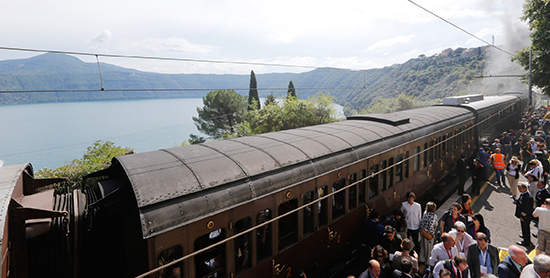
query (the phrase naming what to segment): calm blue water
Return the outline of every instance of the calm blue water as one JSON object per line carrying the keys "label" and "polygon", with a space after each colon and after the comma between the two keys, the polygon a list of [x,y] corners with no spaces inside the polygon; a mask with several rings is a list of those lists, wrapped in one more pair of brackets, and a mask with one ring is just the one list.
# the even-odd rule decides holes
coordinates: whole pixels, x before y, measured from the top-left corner
{"label": "calm blue water", "polygon": [[0,160],[4,160],[4,165],[10,165],[31,162],[35,171],[42,168],[57,168],[76,158],[81,158],[87,147],[97,140],[112,141],[118,146],[134,148],[137,152],[143,152],[173,147],[188,139],[189,133],[200,134],[192,122],[192,116],[197,116],[196,108],[202,105],[202,98],[192,98],[190,99],[166,99],[55,103],[0,106]]}
{"label": "calm blue water", "polygon": [[[139,153],[177,146],[189,138],[190,133],[201,135],[193,124],[192,117],[197,116],[196,107],[202,107],[202,98],[184,98],[180,99],[160,99],[59,103],[32,104],[0,106],[0,160],[4,160],[4,165],[11,165],[31,162],[35,171],[44,168],[56,168],[62,166],[75,159],[81,159],[87,147],[92,145],[96,140],[113,141],[117,146],[133,148]],[[344,107],[336,105],[337,112],[342,113]]]}

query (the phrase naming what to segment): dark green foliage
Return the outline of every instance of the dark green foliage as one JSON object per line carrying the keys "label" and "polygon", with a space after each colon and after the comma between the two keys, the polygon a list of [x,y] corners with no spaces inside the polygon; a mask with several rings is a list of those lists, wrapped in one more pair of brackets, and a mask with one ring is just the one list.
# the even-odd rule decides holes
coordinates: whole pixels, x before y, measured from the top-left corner
{"label": "dark green foliage", "polygon": [[251,71],[249,92],[248,103],[248,108],[249,112],[251,110],[260,109],[261,107],[258,91],[257,86],[257,82],[256,77],[254,71]]}
{"label": "dark green foliage", "polygon": [[[538,0],[526,0],[524,7],[522,20],[528,22],[530,31],[530,36],[532,43],[532,85],[541,88],[545,95],[550,95],[550,14],[550,2]],[[528,74],[529,68],[529,47],[526,47],[516,53],[516,55],[513,59],[523,66]],[[527,76],[524,80],[528,82]]]}
{"label": "dark green foliage", "polygon": [[273,93],[273,92],[267,96],[265,101],[264,103],[264,107],[269,105],[276,104],[276,99]]}
{"label": "dark green foliage", "polygon": [[296,98],[297,96],[296,91],[294,85],[292,81],[290,81],[288,86],[287,97],[294,97]]}
{"label": "dark green foliage", "polygon": [[78,188],[82,188],[85,186],[83,178],[86,175],[109,167],[113,158],[117,156],[123,155],[132,151],[132,149],[127,147],[125,148],[115,146],[113,142],[109,141],[103,142],[99,140],[88,147],[86,152],[81,159],[75,159],[68,164],[55,169],[44,168],[36,172],[35,176],[38,178],[45,178],[64,177],[68,178],[68,181],[61,183],[59,189],[67,188],[70,190]]}
{"label": "dark green foliage", "polygon": [[226,134],[230,135],[234,133],[234,127],[243,121],[243,116],[247,109],[247,103],[244,97],[233,90],[216,90],[208,93],[203,99],[203,108],[197,107],[198,117],[192,117],[198,130],[205,134],[210,136],[214,139],[220,139]]}
{"label": "dark green foliage", "polygon": [[189,134],[189,141],[188,139],[189,144],[198,144],[206,142],[206,138],[193,134]]}

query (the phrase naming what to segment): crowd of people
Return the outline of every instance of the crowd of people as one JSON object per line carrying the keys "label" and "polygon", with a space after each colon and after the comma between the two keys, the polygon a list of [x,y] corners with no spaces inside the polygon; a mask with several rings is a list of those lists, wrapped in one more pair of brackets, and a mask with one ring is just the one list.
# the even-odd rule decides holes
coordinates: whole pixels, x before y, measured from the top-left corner
{"label": "crowd of people", "polygon": [[[461,202],[456,202],[438,219],[436,213],[437,205],[433,202],[428,202],[423,208],[416,201],[416,195],[412,192],[407,193],[406,200],[392,216],[384,218],[374,208],[364,228],[369,235],[368,246],[372,250],[367,268],[358,278],[410,278],[415,277],[452,278],[479,278],[484,277],[517,278],[521,277],[538,278],[550,277],[550,215],[550,192],[547,187],[550,165],[546,146],[550,144],[550,120],[543,108],[525,116],[517,129],[505,132],[493,142],[486,142],[476,155],[471,164],[466,163],[467,154],[462,154],[457,163],[457,173],[459,180],[458,192],[461,196]],[[495,173],[494,187],[509,187],[513,204],[516,206],[515,216],[520,220],[522,240],[508,247],[508,256],[501,260],[499,256],[499,249],[491,243],[491,234],[481,214],[475,213],[471,207],[472,197],[479,194],[491,171]],[[538,228],[536,249],[537,255],[531,263],[525,250],[517,245],[524,246],[528,252],[535,247],[531,240],[530,226],[533,222]],[[465,193],[464,186],[470,175],[472,179],[471,194]],[[528,182],[519,182],[521,175],[525,176]]]}

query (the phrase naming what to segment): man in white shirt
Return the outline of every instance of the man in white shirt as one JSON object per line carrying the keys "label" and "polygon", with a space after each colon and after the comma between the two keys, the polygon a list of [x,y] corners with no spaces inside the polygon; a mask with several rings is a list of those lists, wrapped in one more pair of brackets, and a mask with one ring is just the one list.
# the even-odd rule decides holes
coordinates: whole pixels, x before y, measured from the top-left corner
{"label": "man in white shirt", "polygon": [[470,278],[470,275],[466,258],[458,255],[451,260],[448,259],[438,262],[434,269],[434,273],[433,278],[439,278],[439,274],[441,269],[448,269],[451,274],[451,278]]}
{"label": "man in white shirt", "polygon": [[550,207],[550,198],[547,198],[542,206],[536,208],[533,213],[533,216],[539,217],[538,231],[537,238],[538,242],[537,247],[537,253],[541,253],[550,254],[550,209],[547,207]]}
{"label": "man in white shirt", "polygon": [[458,255],[458,251],[455,245],[455,241],[453,237],[448,233],[442,233],[441,238],[442,242],[437,244],[433,247],[429,261],[429,265],[433,271],[434,267],[438,262],[451,259]]}
{"label": "man in white shirt", "polygon": [[419,250],[419,224],[422,217],[422,209],[419,203],[415,202],[416,196],[414,192],[408,192],[406,196],[408,201],[402,203],[401,210],[404,214],[405,217],[408,222],[408,227],[407,236],[411,238],[414,245],[414,249],[418,254]]}

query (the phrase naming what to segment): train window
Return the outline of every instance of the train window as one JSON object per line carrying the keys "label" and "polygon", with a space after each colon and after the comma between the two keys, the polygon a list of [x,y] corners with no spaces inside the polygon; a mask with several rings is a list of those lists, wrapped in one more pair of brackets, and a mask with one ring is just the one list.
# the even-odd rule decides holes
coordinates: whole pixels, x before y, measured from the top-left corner
{"label": "train window", "polygon": [[365,199],[366,193],[366,179],[365,181],[366,175],[366,171],[364,168],[362,171],[361,169],[361,174],[360,179],[362,180],[359,184],[359,205],[364,204],[366,201],[366,197]]}
{"label": "train window", "polygon": [[[369,199],[370,199],[378,195],[379,191],[379,178],[378,180],[379,175],[377,174],[372,176],[369,179]],[[375,165],[371,165],[370,170],[371,175],[378,172],[379,170],[379,165],[377,164],[373,164]]]}
{"label": "train window", "polygon": [[404,160],[405,158],[405,160],[403,164],[404,166],[404,171],[403,169],[405,179],[409,177],[409,166],[410,162],[409,155],[409,151],[406,151],[405,154]]}
{"label": "train window", "polygon": [[[225,277],[225,244],[222,244],[196,255],[195,259],[196,277],[206,278],[217,277]],[[218,242],[225,238],[225,229],[218,229],[196,239],[194,245],[195,251],[200,250]]]}
{"label": "train window", "polygon": [[[345,213],[345,190],[343,190],[338,193],[334,194],[332,197],[332,215],[333,221],[339,217],[343,216]],[[332,186],[332,190],[333,192],[341,189],[346,186],[346,181],[345,179],[341,179],[335,182],[334,182]]]}
{"label": "train window", "polygon": [[394,164],[394,159],[393,157],[388,160],[388,168],[389,166],[388,173],[388,188],[392,187],[394,184]]}
{"label": "train window", "polygon": [[413,169],[414,174],[415,173],[420,170],[420,146],[416,146],[418,147],[415,147],[414,152]]}
{"label": "train window", "polygon": [[[270,257],[272,254],[272,250],[271,245],[272,247],[271,234],[271,223],[263,226],[257,229],[257,239],[256,243],[257,257],[257,261],[259,262],[263,259]],[[270,209],[266,209],[259,212],[257,216],[257,225],[261,224],[271,219],[271,213]]]}
{"label": "train window", "polygon": [[[159,267],[167,264],[173,261],[182,257],[183,255],[183,251],[181,246],[175,246],[164,250],[159,254],[158,261],[158,265]],[[159,272],[159,278],[171,278],[182,277],[183,267],[183,262],[181,262],[164,269]]]}
{"label": "train window", "polygon": [[[350,211],[356,208],[357,206],[357,184],[350,186],[348,190],[349,190],[349,209]],[[356,173],[349,175],[349,179],[348,184],[352,184],[356,182],[357,180],[357,173]]]}
{"label": "train window", "polygon": [[[279,233],[279,251],[293,243],[297,242],[298,238],[298,216],[297,211],[291,214],[280,219],[278,227]],[[298,199],[292,199],[280,205],[278,214],[279,216],[287,213],[297,208],[298,206]]]}
{"label": "train window", "polygon": [[421,168],[427,167],[428,165],[428,143],[424,143],[424,153],[422,154],[424,157],[424,166]]}
{"label": "train window", "polygon": [[440,159],[440,144],[439,144],[441,140],[441,137],[440,137],[436,138],[436,139],[434,143],[434,161],[438,159],[439,157]]}
{"label": "train window", "polygon": [[399,163],[403,160],[404,155],[402,154],[397,154],[395,162],[396,162],[395,171],[395,175],[396,183],[397,183],[403,180],[403,163]]}
{"label": "train window", "polygon": [[[315,206],[311,205],[306,207],[303,210],[303,226],[304,232],[303,230],[304,235],[306,235],[314,231],[314,223],[313,219],[314,215],[313,210],[314,207]],[[302,195],[303,204],[311,203],[314,199],[314,191],[310,191]]]}
{"label": "train window", "polygon": [[[327,198],[324,199],[319,201],[318,204],[318,226],[321,227],[327,224],[328,214],[327,204],[328,204]],[[318,191],[318,197],[319,199],[327,195],[328,193],[328,186],[324,186],[317,189]]]}
{"label": "train window", "polygon": [[[243,270],[247,269],[251,267],[251,233],[247,233],[235,239],[235,268],[237,273]],[[251,227],[251,219],[248,217],[235,222],[235,234],[243,232]]]}
{"label": "train window", "polygon": [[387,161],[385,160],[383,161],[382,162],[382,167],[383,171],[381,175],[382,180],[381,181],[381,192],[385,192],[386,191],[387,181]]}

